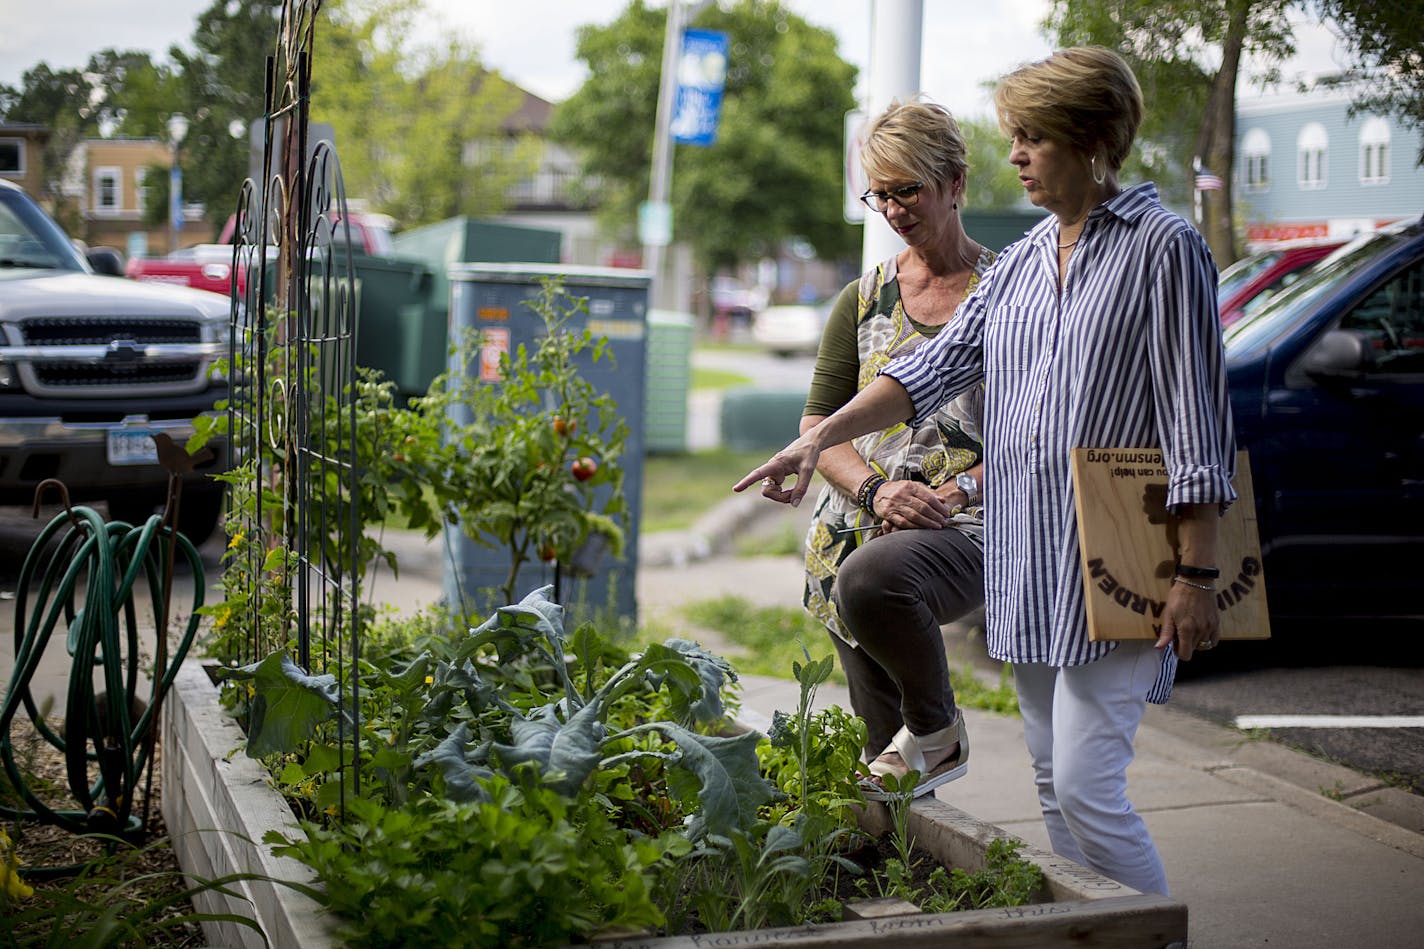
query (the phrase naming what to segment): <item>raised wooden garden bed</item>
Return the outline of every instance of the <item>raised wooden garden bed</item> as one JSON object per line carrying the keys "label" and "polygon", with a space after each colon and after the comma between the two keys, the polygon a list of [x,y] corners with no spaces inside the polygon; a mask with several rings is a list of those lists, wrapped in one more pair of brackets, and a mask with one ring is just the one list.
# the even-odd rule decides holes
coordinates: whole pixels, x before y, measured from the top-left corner
{"label": "raised wooden garden bed", "polygon": [[[854,911],[862,918],[826,925],[660,938],[627,937],[598,943],[605,949],[732,949],[773,944],[818,947],[884,946],[890,938],[897,947],[953,945],[957,949],[988,949],[1067,944],[1101,947],[1184,947],[1187,936],[1187,907],[1168,898],[1142,894],[1056,855],[1025,846],[1020,855],[1040,866],[1046,879],[1041,901],[1022,907],[937,914],[920,913],[907,906],[867,905]],[[163,810],[181,866],[191,875],[210,878],[226,873],[246,871],[312,884],[312,871],[294,859],[273,857],[260,839],[269,829],[299,834],[294,817],[260,765],[242,754],[243,733],[219,706],[218,692],[200,663],[186,662],[163,709]],[[243,887],[252,904],[210,893],[198,899],[199,910],[255,916],[273,946],[319,949],[337,944],[317,905],[288,887],[253,881]],[[933,798],[919,800],[911,807],[909,829],[917,845],[947,865],[976,870],[983,867],[985,850],[992,841],[1010,834]],[[211,944],[260,948],[262,940],[243,926],[205,923],[205,936]],[[889,814],[883,805],[871,805],[861,823],[872,833],[889,832]]]}

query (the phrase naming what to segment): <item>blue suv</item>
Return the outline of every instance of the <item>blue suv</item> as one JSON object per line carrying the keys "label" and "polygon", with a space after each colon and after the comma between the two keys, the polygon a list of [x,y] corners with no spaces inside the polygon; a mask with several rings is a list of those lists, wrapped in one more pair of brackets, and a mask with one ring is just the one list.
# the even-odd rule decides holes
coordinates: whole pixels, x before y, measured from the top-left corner
{"label": "blue suv", "polygon": [[1288,289],[1226,332],[1227,368],[1238,443],[1250,452],[1269,608],[1275,618],[1424,617],[1424,221],[1360,237],[1331,254]]}

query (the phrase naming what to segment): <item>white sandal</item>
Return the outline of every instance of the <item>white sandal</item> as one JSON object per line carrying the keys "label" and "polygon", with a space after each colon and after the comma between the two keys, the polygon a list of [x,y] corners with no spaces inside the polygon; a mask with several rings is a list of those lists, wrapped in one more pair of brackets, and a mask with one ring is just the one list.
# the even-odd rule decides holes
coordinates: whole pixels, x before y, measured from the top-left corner
{"label": "white sandal", "polygon": [[[912,769],[920,774],[920,780],[908,797],[916,798],[928,793],[942,785],[962,777],[967,773],[969,748],[962,710],[958,710],[954,723],[939,731],[921,736],[914,736],[903,725],[879,757],[868,766],[872,776],[901,775]],[[862,779],[860,786],[867,800],[882,801],[904,799],[906,792],[891,792],[872,779]],[[927,756],[944,751],[954,746],[956,742],[960,745],[957,754],[944,760],[932,770],[926,768]],[[907,771],[882,762],[880,758],[893,753],[899,756]]]}

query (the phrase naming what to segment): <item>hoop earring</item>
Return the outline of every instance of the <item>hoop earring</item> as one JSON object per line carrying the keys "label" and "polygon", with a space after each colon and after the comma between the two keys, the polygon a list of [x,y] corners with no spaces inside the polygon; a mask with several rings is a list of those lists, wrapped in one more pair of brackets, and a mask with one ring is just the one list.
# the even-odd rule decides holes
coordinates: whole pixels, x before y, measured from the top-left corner
{"label": "hoop earring", "polygon": [[1091,157],[1090,164],[1090,172],[1095,183],[1100,186],[1104,184],[1106,179],[1106,160],[1104,163],[1104,170],[1100,172],[1097,168],[1097,155],[1095,154]]}

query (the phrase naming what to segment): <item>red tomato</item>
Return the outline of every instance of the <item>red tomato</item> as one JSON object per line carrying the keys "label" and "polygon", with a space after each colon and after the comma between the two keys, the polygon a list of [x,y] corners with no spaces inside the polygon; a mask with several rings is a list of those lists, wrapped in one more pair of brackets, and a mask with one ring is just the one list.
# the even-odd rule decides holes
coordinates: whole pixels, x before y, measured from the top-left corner
{"label": "red tomato", "polygon": [[597,471],[597,464],[591,457],[583,457],[573,462],[570,469],[573,476],[581,482],[585,482],[592,478]]}

